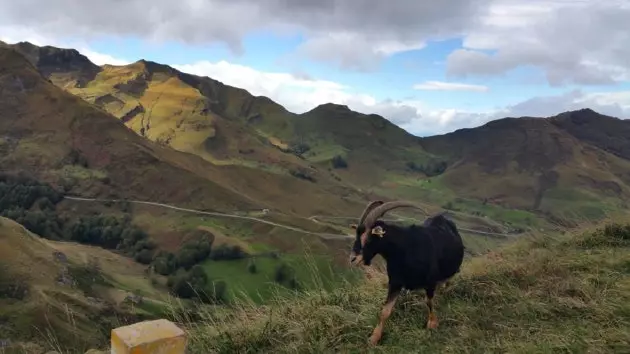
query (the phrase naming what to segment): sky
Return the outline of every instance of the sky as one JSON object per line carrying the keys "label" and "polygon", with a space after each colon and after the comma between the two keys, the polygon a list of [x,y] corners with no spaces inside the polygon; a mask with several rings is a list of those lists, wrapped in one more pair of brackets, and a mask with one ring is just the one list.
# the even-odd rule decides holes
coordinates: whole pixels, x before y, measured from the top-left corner
{"label": "sky", "polygon": [[624,119],[630,118],[630,0],[283,0],[100,0],[0,0],[0,40],[10,43],[28,41],[35,44],[77,49],[97,64],[123,65],[142,59],[170,65],[182,71],[212,78],[270,98],[296,113],[302,113],[328,102],[346,105],[356,111],[381,115],[415,135],[422,136],[447,133],[457,129],[474,127],[501,117],[551,116],[565,111],[586,108]]}

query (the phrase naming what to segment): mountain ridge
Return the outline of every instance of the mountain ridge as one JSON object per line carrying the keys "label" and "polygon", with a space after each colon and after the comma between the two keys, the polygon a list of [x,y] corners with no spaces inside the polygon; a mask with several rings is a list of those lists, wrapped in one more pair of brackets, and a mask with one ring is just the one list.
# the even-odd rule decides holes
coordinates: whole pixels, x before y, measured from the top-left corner
{"label": "mountain ridge", "polygon": [[[470,198],[502,206],[546,212],[554,209],[553,203],[544,208],[545,190],[570,189],[584,194],[577,199],[593,201],[602,192],[607,199],[616,193],[622,202],[630,195],[627,162],[630,158],[630,143],[623,133],[628,130],[626,121],[601,115],[589,109],[570,111],[551,117],[509,117],[493,120],[480,126],[428,137],[416,137],[379,115],[355,112],[345,105],[323,103],[302,114],[292,113],[268,97],[251,95],[247,90],[231,86],[210,78],[185,73],[167,65],[140,58],[132,64],[120,66],[103,65],[95,78],[83,87],[70,87],[62,82],[76,82],[82,74],[70,69],[51,72],[48,77],[59,86],[118,117],[128,127],[140,135],[165,146],[196,155],[217,166],[239,166],[266,170],[273,174],[300,176],[306,180],[321,181],[341,189],[357,189],[371,194],[395,198],[406,196],[444,203],[444,199]],[[605,121],[606,131],[584,129],[585,124],[593,127]],[[81,54],[71,50],[72,56]]]}

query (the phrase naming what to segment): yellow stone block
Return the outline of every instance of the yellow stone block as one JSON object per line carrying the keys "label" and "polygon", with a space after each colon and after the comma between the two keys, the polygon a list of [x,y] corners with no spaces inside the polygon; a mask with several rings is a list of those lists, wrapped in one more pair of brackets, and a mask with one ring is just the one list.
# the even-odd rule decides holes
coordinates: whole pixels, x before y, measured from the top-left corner
{"label": "yellow stone block", "polygon": [[112,330],[111,335],[111,354],[184,354],[186,349],[187,341],[185,332],[170,321],[163,319],[158,320],[141,322],[131,325],[117,328]]}

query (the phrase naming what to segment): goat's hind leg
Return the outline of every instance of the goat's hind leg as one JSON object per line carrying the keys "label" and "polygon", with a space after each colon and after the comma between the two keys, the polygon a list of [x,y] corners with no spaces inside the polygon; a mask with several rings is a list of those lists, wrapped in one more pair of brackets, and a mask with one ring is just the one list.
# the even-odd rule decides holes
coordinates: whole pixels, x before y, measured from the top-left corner
{"label": "goat's hind leg", "polygon": [[436,329],[438,326],[438,319],[435,310],[434,298],[435,292],[435,285],[425,289],[426,293],[426,302],[428,309],[428,315],[427,328],[432,329]]}
{"label": "goat's hind leg", "polygon": [[375,327],[369,340],[369,345],[376,345],[380,340],[383,334],[385,323],[390,316],[401,291],[401,287],[389,285],[387,297],[381,312],[378,325]]}

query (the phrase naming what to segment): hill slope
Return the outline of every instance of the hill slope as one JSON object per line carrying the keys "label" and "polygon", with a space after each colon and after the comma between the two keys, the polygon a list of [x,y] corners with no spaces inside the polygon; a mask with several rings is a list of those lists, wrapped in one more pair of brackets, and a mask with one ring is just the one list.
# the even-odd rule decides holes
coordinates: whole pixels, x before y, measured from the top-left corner
{"label": "hill slope", "polygon": [[[630,122],[612,119],[589,110],[570,112],[551,118],[506,118],[490,122],[478,128],[464,129],[444,135],[423,138],[421,144],[427,151],[444,154],[449,161],[449,166],[445,173],[439,177],[439,181],[463,196],[469,196],[515,207],[552,212],[577,212],[585,216],[601,216],[602,209],[612,209],[621,207],[620,201],[627,201],[630,196],[630,162],[622,152],[630,142],[630,136],[622,134],[630,127]],[[597,130],[600,125],[609,127],[618,132],[614,139],[607,140],[605,129]]]}
{"label": "hill slope", "polygon": [[95,247],[45,240],[29,232],[20,225],[8,219],[0,217],[0,330],[3,339],[10,339],[9,348],[22,348],[27,353],[39,353],[54,349],[70,349],[78,351],[100,345],[108,339],[109,332],[112,327],[161,314],[144,312],[142,304],[135,311],[125,303],[126,297],[134,294],[145,298],[141,301],[146,305],[155,304],[164,307],[162,300],[167,298],[166,292],[153,286],[142,266],[122,256]]}
{"label": "hill slope", "polygon": [[[554,237],[549,235],[522,240],[485,256],[466,261],[450,288],[436,294],[436,309],[440,324],[436,331],[425,329],[427,310],[422,293],[409,293],[402,296],[387,323],[382,343],[372,352],[390,353],[417,352],[469,353],[475,352],[546,353],[550,352],[609,353],[623,353],[630,347],[630,225],[610,224],[600,229]],[[206,313],[208,325],[191,327],[192,353],[250,351],[276,353],[311,352],[360,352],[364,350],[386,295],[385,277],[375,275],[362,286],[341,288],[329,293],[316,292],[288,301],[281,301],[267,308],[243,307],[237,315],[227,318]]]}

